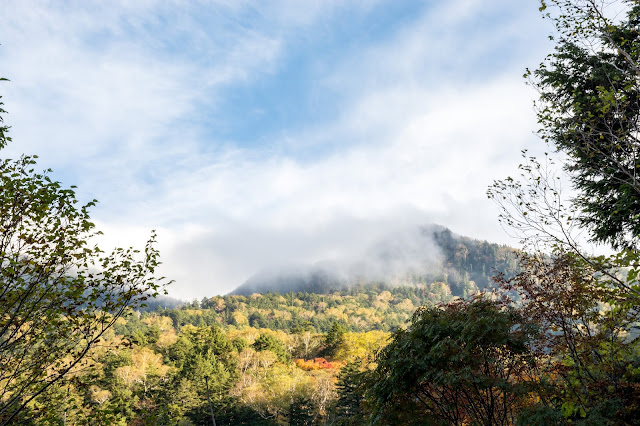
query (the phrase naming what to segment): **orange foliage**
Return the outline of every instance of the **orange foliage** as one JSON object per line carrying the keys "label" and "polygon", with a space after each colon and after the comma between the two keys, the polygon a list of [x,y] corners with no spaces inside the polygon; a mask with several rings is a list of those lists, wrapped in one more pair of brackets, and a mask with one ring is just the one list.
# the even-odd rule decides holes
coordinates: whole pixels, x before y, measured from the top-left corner
{"label": "orange foliage", "polygon": [[328,361],[324,358],[319,357],[311,360],[298,359],[294,360],[296,365],[303,370],[308,371],[323,369],[331,369],[340,368],[345,364],[342,362],[332,362]]}

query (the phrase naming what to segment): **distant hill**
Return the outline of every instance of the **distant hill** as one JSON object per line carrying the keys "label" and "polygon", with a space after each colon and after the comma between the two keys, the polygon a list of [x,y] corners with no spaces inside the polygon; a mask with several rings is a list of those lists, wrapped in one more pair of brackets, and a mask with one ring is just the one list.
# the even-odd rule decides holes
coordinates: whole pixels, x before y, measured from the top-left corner
{"label": "distant hill", "polygon": [[181,300],[168,296],[164,295],[159,295],[155,297],[149,297],[145,302],[145,306],[137,310],[144,311],[154,311],[159,308],[165,308],[169,309],[176,308],[181,306],[185,303]]}
{"label": "distant hill", "polygon": [[509,275],[517,273],[517,251],[510,247],[457,235],[443,226],[429,225],[391,235],[368,248],[360,259],[341,262],[320,262],[314,265],[300,265],[293,267],[261,271],[234,290],[231,295],[248,295],[256,293],[282,293],[298,292],[322,294],[349,289],[355,285],[359,286],[382,283],[392,286],[405,286],[426,285],[438,282],[446,284],[453,296],[463,296],[492,284],[491,278],[497,270]]}
{"label": "distant hill", "polygon": [[228,294],[247,295],[258,293],[268,293],[266,292],[279,293],[300,292],[321,294],[336,290],[340,290],[348,288],[349,282],[334,271],[330,270],[327,266],[300,266],[283,269],[262,271],[248,279],[247,281]]}

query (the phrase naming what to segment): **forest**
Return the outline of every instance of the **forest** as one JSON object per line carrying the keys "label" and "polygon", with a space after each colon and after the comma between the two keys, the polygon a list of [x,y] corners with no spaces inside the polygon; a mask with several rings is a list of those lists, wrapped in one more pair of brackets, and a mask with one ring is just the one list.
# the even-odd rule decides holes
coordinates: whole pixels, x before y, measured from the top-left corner
{"label": "forest", "polygon": [[[624,13],[611,20],[596,0],[544,0],[539,10],[557,27],[556,48],[536,70],[526,72],[525,78],[538,92],[537,114],[540,137],[555,154],[537,158],[524,151],[519,176],[496,180],[486,194],[496,203],[503,226],[522,240],[522,250],[459,236],[442,227],[424,228],[443,254],[440,266],[425,273],[399,276],[387,282],[319,283],[314,292],[300,291],[228,294],[165,307],[158,298],[171,283],[156,275],[160,262],[153,231],[145,247],[104,252],[89,242],[99,233],[88,212],[96,202],[79,205],[74,191],[51,178],[51,171],[36,172],[36,156],[0,161],[0,424],[41,425],[363,425],[615,425],[640,423],[640,242],[640,6],[637,1],[623,1]],[[557,175],[563,170],[576,193],[567,200]],[[609,246],[609,254],[593,255],[585,244],[585,234],[590,243]],[[9,128],[0,120],[0,150],[10,143]]]}

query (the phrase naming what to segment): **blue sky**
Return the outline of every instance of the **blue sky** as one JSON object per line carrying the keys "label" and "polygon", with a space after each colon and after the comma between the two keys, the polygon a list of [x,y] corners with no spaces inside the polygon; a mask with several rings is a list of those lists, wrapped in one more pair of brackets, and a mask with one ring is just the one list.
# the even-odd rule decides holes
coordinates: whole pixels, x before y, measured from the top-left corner
{"label": "blue sky", "polygon": [[152,228],[158,230],[165,275],[176,280],[169,293],[185,299],[227,292],[259,270],[268,267],[358,256],[365,246],[391,232],[426,223],[440,223],[461,234],[513,244],[500,228],[492,203],[485,198],[486,186],[514,171],[523,147],[539,152],[545,148],[533,134],[536,126],[532,104],[535,94],[521,77],[526,67],[535,67],[550,50],[550,24],[540,18],[537,1],[487,0],[413,1],[183,1],[154,0],[99,2],[83,1],[0,1],[0,12],[9,18],[0,27],[0,74],[12,81],[0,85],[14,141],[1,155],[39,154],[41,168],[54,168],[54,176],[67,185],[77,185],[80,200],[100,199],[92,217],[105,232],[105,246],[142,245]]}

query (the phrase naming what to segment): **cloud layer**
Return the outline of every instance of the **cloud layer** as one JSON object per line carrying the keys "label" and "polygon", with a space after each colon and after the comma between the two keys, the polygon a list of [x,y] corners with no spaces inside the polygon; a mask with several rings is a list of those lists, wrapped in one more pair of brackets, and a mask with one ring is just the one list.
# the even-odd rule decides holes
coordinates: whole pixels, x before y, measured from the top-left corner
{"label": "cloud layer", "polygon": [[183,299],[227,292],[261,268],[350,257],[384,235],[418,224],[440,223],[461,234],[506,242],[484,193],[491,181],[513,172],[522,148],[537,148],[531,93],[520,77],[525,67],[536,66],[548,48],[535,3],[524,7],[505,0],[418,2],[271,2],[269,7],[249,2],[123,2],[119,4],[14,2],[3,5],[6,15],[15,17],[0,29],[2,73],[13,81],[1,86],[15,143],[3,154],[36,153],[65,185],[78,184],[80,198],[101,200],[93,215],[106,233],[105,245],[141,245],[150,229],[158,228],[166,275],[177,281],[170,293]]}

